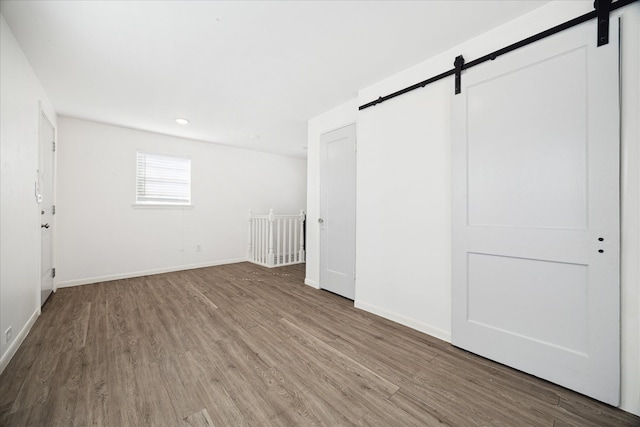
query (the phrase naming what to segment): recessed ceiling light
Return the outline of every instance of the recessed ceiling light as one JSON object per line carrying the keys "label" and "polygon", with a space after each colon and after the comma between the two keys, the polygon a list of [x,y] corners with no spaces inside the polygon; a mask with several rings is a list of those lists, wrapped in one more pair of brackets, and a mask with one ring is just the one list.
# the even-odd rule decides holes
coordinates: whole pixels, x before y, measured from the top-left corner
{"label": "recessed ceiling light", "polygon": [[191,122],[187,119],[183,118],[176,118],[175,120],[177,124],[186,125],[190,123]]}
{"label": "recessed ceiling light", "polygon": [[256,140],[260,138],[260,135],[256,134],[251,134],[253,135],[249,135],[249,138],[253,140]]}

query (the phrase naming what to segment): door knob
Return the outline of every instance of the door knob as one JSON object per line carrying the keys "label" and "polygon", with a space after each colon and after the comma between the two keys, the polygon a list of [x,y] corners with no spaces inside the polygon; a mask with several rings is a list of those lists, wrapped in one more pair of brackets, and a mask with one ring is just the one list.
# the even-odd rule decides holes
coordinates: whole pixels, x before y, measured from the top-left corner
{"label": "door knob", "polygon": [[325,221],[321,218],[318,218],[318,222],[319,224],[323,224],[324,222]]}
{"label": "door knob", "polygon": [[46,228],[46,229],[50,228],[50,224],[48,223],[44,224],[41,224],[41,228]]}

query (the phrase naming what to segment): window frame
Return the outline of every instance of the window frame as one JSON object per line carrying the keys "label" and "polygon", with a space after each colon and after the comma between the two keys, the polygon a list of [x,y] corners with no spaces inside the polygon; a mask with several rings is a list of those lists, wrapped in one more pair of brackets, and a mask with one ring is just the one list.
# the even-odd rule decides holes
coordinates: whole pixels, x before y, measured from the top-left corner
{"label": "window frame", "polygon": [[[135,159],[135,184],[134,193],[135,201],[132,207],[139,208],[186,208],[193,207],[192,186],[192,159],[188,155],[173,154],[137,149]],[[140,160],[140,156],[154,156],[158,161],[161,158],[172,160],[184,160],[188,161],[187,166],[188,170],[187,197],[184,202],[177,200],[140,200],[139,185],[141,178],[147,180],[146,174],[141,174],[139,168],[141,164]],[[171,180],[166,181],[171,182]]]}

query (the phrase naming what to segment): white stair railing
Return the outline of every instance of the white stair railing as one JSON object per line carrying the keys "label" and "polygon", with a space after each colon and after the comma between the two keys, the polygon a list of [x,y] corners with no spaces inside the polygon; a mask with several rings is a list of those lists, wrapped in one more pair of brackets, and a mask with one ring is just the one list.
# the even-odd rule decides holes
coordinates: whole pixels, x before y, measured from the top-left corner
{"label": "white stair railing", "polygon": [[301,263],[305,263],[304,234],[304,226],[305,214],[302,209],[298,215],[275,215],[273,209],[266,215],[254,215],[249,210],[249,234],[248,261],[267,267],[275,267]]}

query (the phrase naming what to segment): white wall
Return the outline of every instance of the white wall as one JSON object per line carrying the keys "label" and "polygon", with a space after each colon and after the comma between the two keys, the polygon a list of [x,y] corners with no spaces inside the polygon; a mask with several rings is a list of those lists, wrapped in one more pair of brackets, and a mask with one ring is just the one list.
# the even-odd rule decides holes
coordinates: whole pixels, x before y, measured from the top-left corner
{"label": "white wall", "polygon": [[[455,56],[462,54],[469,61],[511,43],[592,10],[593,1],[558,1],[371,86],[360,90],[357,104],[351,109],[334,110],[309,121],[309,174],[316,174],[317,144],[313,144],[328,113],[335,123],[351,121],[356,111],[358,134],[356,285],[356,306],[446,340],[450,338],[451,300],[450,261],[450,131],[451,127],[450,108],[453,92],[452,77],[357,113],[358,106],[452,68]],[[640,150],[638,142],[640,138],[640,66],[640,4],[636,3],[617,12],[623,14],[623,61],[622,172],[622,264],[621,268],[622,392],[621,408],[640,415],[640,269]],[[318,248],[308,247],[307,279],[316,279]],[[309,177],[308,206],[318,206],[319,192]],[[318,245],[318,230],[310,227],[308,242]]]}
{"label": "white wall", "polygon": [[[306,164],[304,159],[275,155],[162,135],[65,117],[59,117],[57,164],[57,286],[67,286],[174,270],[247,260],[248,210],[252,209],[254,213],[267,213],[270,208],[281,214],[295,214],[306,207]],[[192,208],[134,208],[135,192],[136,149],[163,154],[189,156],[192,162]]]}
{"label": "white wall", "polygon": [[407,325],[445,340],[450,341],[451,276],[450,271],[451,232],[450,149],[449,139],[450,123],[449,93],[451,81],[441,81],[423,89],[360,112],[358,116],[358,132],[359,138],[357,186],[357,267],[356,306]]}
{"label": "white wall", "polygon": [[[3,17],[0,15],[0,138],[1,142],[0,159],[0,349],[0,372],[4,369],[40,312],[40,220],[38,206],[34,193],[34,186],[37,179],[36,171],[38,167],[38,132],[41,107],[55,127],[56,117],[49,100]],[[5,343],[5,330],[12,326],[13,338]]]}

